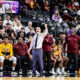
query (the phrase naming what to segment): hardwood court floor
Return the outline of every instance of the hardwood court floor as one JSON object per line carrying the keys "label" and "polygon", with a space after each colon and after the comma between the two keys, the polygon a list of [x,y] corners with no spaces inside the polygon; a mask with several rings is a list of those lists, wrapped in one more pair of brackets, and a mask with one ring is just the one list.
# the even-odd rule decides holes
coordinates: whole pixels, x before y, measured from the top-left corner
{"label": "hardwood court floor", "polygon": [[0,77],[0,80],[80,80],[80,77],[46,77],[40,78],[42,77]]}

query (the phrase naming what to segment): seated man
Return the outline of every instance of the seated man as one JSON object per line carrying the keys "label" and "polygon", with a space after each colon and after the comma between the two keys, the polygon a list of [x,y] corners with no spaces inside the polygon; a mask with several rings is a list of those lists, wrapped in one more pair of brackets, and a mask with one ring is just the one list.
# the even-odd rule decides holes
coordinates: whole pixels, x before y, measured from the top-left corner
{"label": "seated man", "polygon": [[28,53],[28,48],[26,44],[26,43],[23,42],[23,38],[21,37],[19,37],[18,40],[19,41],[15,44],[14,45],[13,49],[15,53],[15,55],[17,58],[19,65],[20,70],[19,74],[22,74],[22,71],[21,60],[26,60],[27,62],[28,55],[31,60],[32,58],[32,57],[30,53]]}
{"label": "seated man", "polygon": [[[53,66],[52,73],[55,74],[56,74],[54,70],[54,68],[57,61],[58,63],[57,74],[67,74],[65,71],[65,67],[66,67],[68,62],[68,58],[62,55],[62,49],[61,51],[62,47],[61,44],[57,44],[59,45],[55,45],[52,51],[52,55],[51,58],[53,62]],[[61,72],[60,73],[60,69],[62,65],[63,65]],[[63,64],[63,63],[64,63],[65,64]]]}
{"label": "seated man", "polygon": [[52,50],[51,58],[53,62],[53,66],[52,71],[53,74],[56,74],[55,72],[54,69],[56,62],[58,62],[58,67],[56,73],[57,71],[57,74],[63,74],[62,73],[60,70],[61,67],[63,63],[63,60],[61,56],[61,45],[55,45],[53,49]]}
{"label": "seated man", "polygon": [[14,61],[13,62],[12,73],[14,73],[17,59],[15,59],[17,58],[13,56],[13,49],[12,44],[9,43],[9,38],[8,37],[4,37],[4,39],[3,43],[0,44],[0,71],[2,76],[3,74],[3,68],[4,60]]}

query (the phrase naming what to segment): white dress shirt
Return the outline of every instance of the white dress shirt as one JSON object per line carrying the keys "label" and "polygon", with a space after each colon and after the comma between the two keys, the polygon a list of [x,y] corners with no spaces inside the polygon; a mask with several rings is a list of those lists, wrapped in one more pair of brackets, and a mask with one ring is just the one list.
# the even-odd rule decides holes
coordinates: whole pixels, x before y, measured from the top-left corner
{"label": "white dress shirt", "polygon": [[8,23],[12,24],[12,21],[11,20],[7,21],[9,20],[4,20],[3,22],[3,26],[6,26],[7,22]]}
{"label": "white dress shirt", "polygon": [[22,27],[22,25],[18,26],[14,26],[13,29],[15,31],[20,31]]}
{"label": "white dress shirt", "polygon": [[26,26],[28,27],[25,27],[25,33],[28,34],[26,33],[30,32],[30,27]]}
{"label": "white dress shirt", "polygon": [[[47,35],[48,31],[48,29],[45,29],[44,33],[42,33],[38,34],[37,46],[36,49],[38,49],[42,48],[42,44],[45,36]],[[35,49],[35,43],[37,35],[36,33],[33,38],[33,42],[32,40],[29,50],[34,49]]]}

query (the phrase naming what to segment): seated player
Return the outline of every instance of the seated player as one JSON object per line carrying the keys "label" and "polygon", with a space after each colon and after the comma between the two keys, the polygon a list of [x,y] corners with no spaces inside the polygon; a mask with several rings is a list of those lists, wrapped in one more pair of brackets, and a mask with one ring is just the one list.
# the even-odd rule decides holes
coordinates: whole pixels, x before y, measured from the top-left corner
{"label": "seated player", "polygon": [[[62,54],[62,48],[61,41],[59,39],[58,42],[59,40],[58,44],[56,40],[56,43],[53,49],[52,50],[52,54],[51,58],[53,61],[53,67],[55,67],[56,62],[60,63],[58,64],[57,73],[60,74],[67,74],[65,71],[65,67],[66,67],[68,62],[68,58]],[[63,66],[61,71],[60,73],[60,69],[63,64]],[[55,73],[54,70],[54,68],[52,69],[53,73]]]}
{"label": "seated player", "polygon": [[52,47],[52,51],[51,58],[53,62],[53,66],[52,71],[53,74],[56,74],[55,72],[54,70],[56,62],[58,62],[58,67],[56,72],[57,72],[57,74],[61,74],[63,73],[59,70],[61,70],[62,63],[63,65],[63,60],[61,54],[62,50],[61,52],[61,45],[60,44],[56,45],[56,43],[53,49]]}
{"label": "seated player", "polygon": [[0,44],[0,72],[2,77],[3,73],[3,69],[4,61],[5,60],[13,61],[12,72],[13,76],[15,74],[14,70],[15,72],[16,62],[17,61],[16,57],[13,56],[13,49],[12,44],[9,43],[9,39],[6,35],[6,37],[4,37],[4,39],[3,43]]}

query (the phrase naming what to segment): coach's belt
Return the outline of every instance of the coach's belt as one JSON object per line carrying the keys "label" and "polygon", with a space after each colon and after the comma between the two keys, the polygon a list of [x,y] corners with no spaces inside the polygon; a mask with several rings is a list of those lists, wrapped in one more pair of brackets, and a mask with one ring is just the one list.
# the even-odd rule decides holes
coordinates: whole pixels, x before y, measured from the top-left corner
{"label": "coach's belt", "polygon": [[34,50],[38,50],[43,48],[34,48]]}

